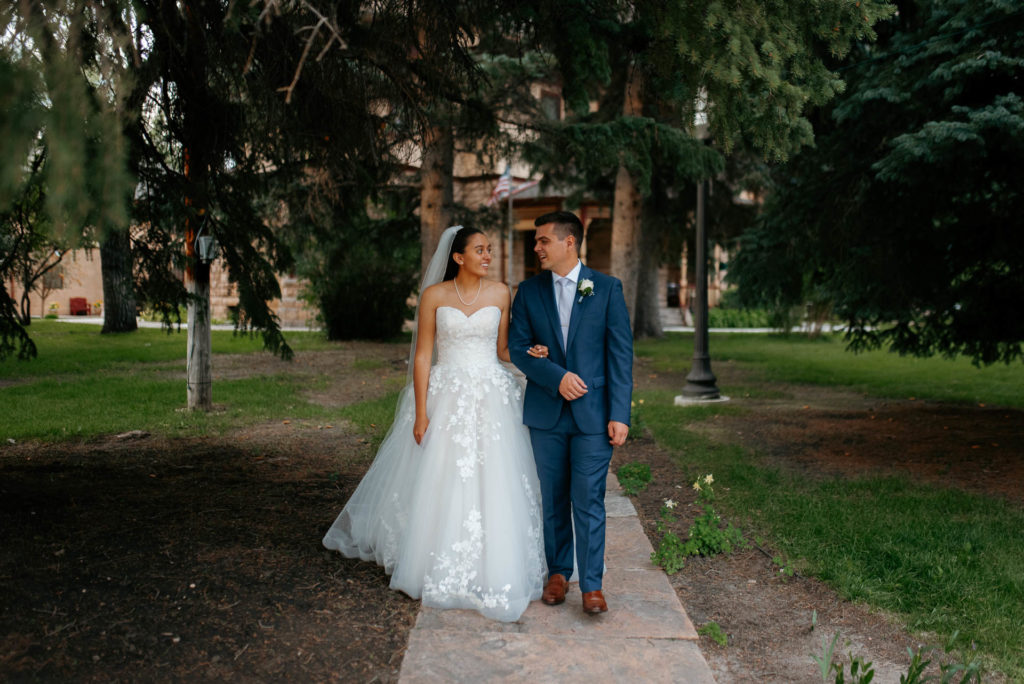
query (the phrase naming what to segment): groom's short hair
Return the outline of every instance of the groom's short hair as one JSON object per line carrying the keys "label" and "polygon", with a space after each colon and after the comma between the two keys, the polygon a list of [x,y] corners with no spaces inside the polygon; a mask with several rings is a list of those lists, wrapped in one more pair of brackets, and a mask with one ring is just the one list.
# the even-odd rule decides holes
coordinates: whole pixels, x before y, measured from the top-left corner
{"label": "groom's short hair", "polygon": [[581,221],[574,213],[567,211],[555,211],[543,215],[534,220],[535,226],[538,227],[549,223],[553,224],[554,231],[559,238],[563,239],[571,234],[575,239],[577,252],[579,253],[582,245],[583,237],[583,226]]}

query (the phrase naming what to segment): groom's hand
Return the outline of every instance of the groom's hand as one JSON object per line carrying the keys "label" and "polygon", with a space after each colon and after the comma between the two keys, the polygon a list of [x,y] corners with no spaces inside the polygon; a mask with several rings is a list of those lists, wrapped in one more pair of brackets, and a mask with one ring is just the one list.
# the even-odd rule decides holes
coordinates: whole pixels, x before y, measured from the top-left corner
{"label": "groom's hand", "polygon": [[566,372],[559,384],[559,393],[567,400],[571,401],[579,398],[587,393],[587,387],[580,376],[572,372]]}
{"label": "groom's hand", "polygon": [[612,446],[619,446],[623,445],[628,435],[629,428],[626,424],[616,421],[609,421],[608,426],[609,441]]}

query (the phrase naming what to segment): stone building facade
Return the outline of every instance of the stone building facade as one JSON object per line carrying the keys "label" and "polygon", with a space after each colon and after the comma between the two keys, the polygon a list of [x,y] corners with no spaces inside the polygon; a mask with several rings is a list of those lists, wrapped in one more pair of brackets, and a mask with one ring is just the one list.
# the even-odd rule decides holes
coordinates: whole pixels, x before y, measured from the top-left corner
{"label": "stone building facade", "polygon": [[[45,298],[37,290],[30,293],[30,312],[33,317],[40,317],[53,313],[64,316],[71,314],[71,299],[84,299],[87,305],[89,314],[96,315],[102,312],[103,293],[99,249],[88,250],[82,249],[71,251],[65,254],[59,265],[45,276],[48,286]],[[9,295],[20,305],[23,289],[18,281],[11,279],[4,285]]]}
{"label": "stone building facade", "polygon": [[[44,298],[37,292],[30,293],[31,313],[34,317],[41,317],[51,313],[61,316],[71,315],[71,299],[83,298],[87,301],[88,308],[82,315],[101,316],[102,312],[103,289],[99,250],[78,249],[68,253],[54,274],[54,288],[49,290]],[[316,328],[317,310],[301,299],[303,282],[292,274],[281,274],[279,278],[281,297],[271,302],[270,307],[279,316],[282,327],[296,329]],[[232,309],[238,305],[237,287],[229,280],[227,271],[219,260],[211,266],[211,317],[214,323],[226,323],[232,320]],[[16,302],[20,302],[22,290],[21,284],[13,280],[4,284],[8,292]]]}
{"label": "stone building facade", "polygon": [[[292,274],[279,274],[278,279],[281,292],[281,298],[270,301],[270,307],[280,319],[280,324],[283,328],[298,329],[314,329],[318,327],[317,318],[318,311],[315,306],[311,306],[302,298],[304,282]],[[232,312],[238,305],[237,287],[229,281],[227,269],[223,267],[222,261],[212,263],[211,270],[210,296],[211,302],[211,317],[215,323],[232,321]]]}

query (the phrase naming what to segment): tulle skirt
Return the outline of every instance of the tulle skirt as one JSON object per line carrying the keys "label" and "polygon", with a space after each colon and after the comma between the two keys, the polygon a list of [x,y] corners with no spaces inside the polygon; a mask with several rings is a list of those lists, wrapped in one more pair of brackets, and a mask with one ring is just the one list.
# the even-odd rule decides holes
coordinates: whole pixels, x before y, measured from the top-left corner
{"label": "tulle skirt", "polygon": [[496,362],[472,368],[438,365],[431,370],[427,410],[430,424],[420,446],[413,439],[414,397],[410,386],[403,390],[393,426],[366,475],[326,535],[322,543],[346,556],[376,561],[391,577],[390,586],[437,608],[471,608],[494,620],[513,621],[542,593],[546,570],[544,566],[540,498],[528,429],[522,423],[522,394],[520,385],[507,369]]}

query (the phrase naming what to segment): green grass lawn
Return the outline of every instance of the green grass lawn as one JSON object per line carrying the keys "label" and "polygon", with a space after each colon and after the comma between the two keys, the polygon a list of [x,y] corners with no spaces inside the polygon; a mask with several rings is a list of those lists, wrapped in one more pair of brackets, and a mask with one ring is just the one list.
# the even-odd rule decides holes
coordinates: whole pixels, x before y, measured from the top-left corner
{"label": "green grass lawn", "polygon": [[[959,630],[961,646],[974,646],[987,664],[1006,673],[1014,681],[1024,681],[1024,510],[1000,499],[915,482],[906,477],[809,477],[767,464],[757,452],[711,439],[691,427],[718,414],[743,415],[742,402],[681,408],[672,406],[672,391],[638,392],[645,401],[641,416],[659,444],[671,450],[684,483],[707,471],[714,474],[721,510],[750,536],[758,535],[802,571],[825,579],[844,597],[897,613],[912,630],[940,642]],[[745,372],[754,390],[761,389],[771,396],[773,382],[808,383],[845,387],[880,397],[915,397],[954,402],[979,402],[1010,407],[1024,407],[1024,364],[979,369],[961,360],[903,358],[880,352],[852,356],[834,339],[811,341],[798,337],[719,335],[711,338],[712,360],[733,359]],[[692,341],[672,335],[665,340],[637,344],[637,353],[665,372],[689,370]]]}
{"label": "green grass lawn", "polygon": [[[38,357],[29,361],[10,359],[0,362],[0,378],[32,378],[48,375],[68,373],[87,373],[107,369],[124,369],[139,363],[173,362],[184,365],[187,339],[186,330],[168,332],[159,329],[141,328],[131,333],[100,335],[100,326],[56,321],[34,320],[28,331],[38,348]],[[261,336],[214,330],[212,334],[212,349],[215,354],[234,354],[260,352],[263,348]],[[295,351],[330,349],[331,344],[322,333],[306,332],[288,332],[285,339]]]}
{"label": "green grass lawn", "polygon": [[[284,374],[216,382],[213,391],[214,403],[223,410],[207,413],[186,411],[185,365],[186,333],[144,328],[129,334],[100,335],[99,326],[35,320],[30,328],[40,356],[30,361],[7,360],[0,363],[0,439],[74,439],[138,429],[168,434],[194,435],[220,431],[231,426],[254,423],[285,415],[291,418],[320,418],[339,414],[302,399],[300,392],[324,381]],[[236,335],[229,331],[212,331],[212,349],[215,354],[265,353],[259,336]],[[320,333],[290,332],[287,340],[294,350],[331,349],[331,343]]]}
{"label": "green grass lawn", "polygon": [[[930,399],[951,402],[984,403],[989,405],[1024,408],[1024,363],[977,368],[965,359],[903,357],[882,350],[857,354],[847,352],[840,336],[826,336],[813,340],[801,335],[749,334],[719,334],[711,336],[709,344],[713,370],[716,362],[731,361],[752,372],[759,380],[839,386],[881,397]],[[637,342],[636,355],[653,359],[656,370],[688,372],[692,362],[692,334],[669,333],[663,340]],[[726,395],[730,388],[721,388]]]}

